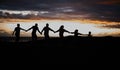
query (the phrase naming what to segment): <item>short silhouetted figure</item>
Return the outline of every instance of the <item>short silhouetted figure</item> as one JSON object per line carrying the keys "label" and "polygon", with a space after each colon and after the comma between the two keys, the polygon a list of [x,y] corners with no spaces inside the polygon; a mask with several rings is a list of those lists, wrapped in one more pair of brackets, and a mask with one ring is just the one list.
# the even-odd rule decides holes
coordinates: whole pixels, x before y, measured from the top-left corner
{"label": "short silhouetted figure", "polygon": [[71,33],[69,31],[65,30],[63,25],[61,26],[60,27],[56,32],[59,32],[60,39],[61,38],[65,37],[64,36],[64,32],[66,32]]}
{"label": "short silhouetted figure", "polygon": [[89,30],[88,37],[92,37],[91,32]]}
{"label": "short silhouetted figure", "polygon": [[28,31],[32,29],[32,39],[33,41],[37,40],[37,35],[36,34],[37,30],[41,35],[41,33],[38,27],[38,24],[36,22],[35,26],[33,26],[26,31]]}
{"label": "short silhouetted figure", "polygon": [[46,26],[42,29],[41,34],[44,30],[44,33],[45,39],[49,39],[49,31],[53,31],[55,34],[55,31],[50,28],[48,23],[47,25],[46,23]]}
{"label": "short silhouetted figure", "polygon": [[14,29],[13,34],[14,35],[15,33],[16,40],[14,41],[19,42],[20,38],[20,30],[22,30],[27,31],[19,26],[21,25],[19,24],[16,25],[18,26]]}
{"label": "short silhouetted figure", "polygon": [[70,33],[74,34],[74,37],[78,37],[78,35],[84,35],[80,33],[78,33],[78,30],[77,29],[73,32]]}

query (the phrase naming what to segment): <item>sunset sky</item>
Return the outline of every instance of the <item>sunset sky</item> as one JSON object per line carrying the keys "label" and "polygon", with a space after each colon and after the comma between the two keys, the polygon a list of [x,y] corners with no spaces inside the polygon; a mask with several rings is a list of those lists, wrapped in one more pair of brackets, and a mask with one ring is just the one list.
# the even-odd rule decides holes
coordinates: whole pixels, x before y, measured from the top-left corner
{"label": "sunset sky", "polygon": [[[62,26],[62,24],[66,26],[67,29],[70,30],[74,31],[75,27],[77,27],[77,29],[80,29],[82,25],[85,28],[82,28],[80,32],[85,33],[89,32],[87,31],[92,31],[93,33],[100,34],[102,31],[105,35],[107,31],[107,34],[113,35],[115,34],[120,35],[119,31],[120,23],[119,25],[120,19],[120,0],[0,0],[0,36],[5,35],[9,35],[9,32],[13,30],[16,25],[16,23],[20,23],[25,29],[33,25],[35,24],[33,23],[39,23],[40,29],[48,22],[49,23],[54,23],[50,25],[52,26],[51,27],[56,30],[58,29],[61,24]],[[73,25],[76,25],[76,26],[73,27]],[[94,26],[99,25],[96,27]],[[90,29],[87,28],[90,27]],[[68,27],[70,27],[70,28],[67,28]],[[97,29],[98,31],[95,30]],[[78,25],[76,24],[80,24]],[[25,28],[24,26],[25,24]],[[3,25],[5,26],[2,26]],[[117,32],[116,31],[117,29]]]}

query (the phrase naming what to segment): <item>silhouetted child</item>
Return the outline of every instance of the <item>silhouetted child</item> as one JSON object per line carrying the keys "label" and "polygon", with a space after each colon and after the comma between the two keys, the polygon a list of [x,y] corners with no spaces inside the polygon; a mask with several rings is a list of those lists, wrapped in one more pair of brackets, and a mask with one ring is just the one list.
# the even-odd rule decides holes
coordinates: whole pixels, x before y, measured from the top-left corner
{"label": "silhouetted child", "polygon": [[44,33],[45,39],[49,39],[49,31],[53,31],[55,34],[55,31],[50,28],[48,22],[45,27],[42,29],[41,34],[44,30]]}
{"label": "silhouetted child", "polygon": [[41,35],[41,33],[38,27],[38,24],[36,22],[35,26],[33,26],[26,31],[28,31],[32,29],[32,38],[33,42],[35,40],[37,40],[37,35],[36,34],[37,30]]}
{"label": "silhouetted child", "polygon": [[92,37],[91,32],[89,30],[88,37]]}
{"label": "silhouetted child", "polygon": [[55,32],[59,32],[60,39],[61,38],[65,37],[63,36],[64,32],[66,32],[71,33],[69,31],[65,30],[63,25]]}
{"label": "silhouetted child", "polygon": [[20,30],[22,30],[27,31],[19,26],[21,25],[19,24],[18,23],[16,28],[15,26],[15,28],[12,35],[14,35],[15,33],[16,40],[14,41],[19,42],[20,38]]}
{"label": "silhouetted child", "polygon": [[74,37],[78,37],[78,35],[82,35],[80,32],[79,34],[77,29],[73,32],[70,33],[74,34]]}

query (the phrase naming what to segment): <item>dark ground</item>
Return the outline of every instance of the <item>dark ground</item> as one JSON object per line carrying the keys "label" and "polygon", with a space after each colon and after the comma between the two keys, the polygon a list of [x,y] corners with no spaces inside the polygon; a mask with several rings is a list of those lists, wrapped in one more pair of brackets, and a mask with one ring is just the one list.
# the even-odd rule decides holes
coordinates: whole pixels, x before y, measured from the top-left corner
{"label": "dark ground", "polygon": [[6,56],[22,56],[22,57],[26,56],[39,57],[41,64],[81,64],[98,63],[117,63],[119,59],[120,38],[118,37],[90,37],[92,38],[86,37],[79,37],[75,38],[75,37],[70,36],[62,39],[58,38],[52,38],[48,40],[44,40],[44,39],[36,41],[20,42],[19,43],[3,41],[0,42],[1,55]]}

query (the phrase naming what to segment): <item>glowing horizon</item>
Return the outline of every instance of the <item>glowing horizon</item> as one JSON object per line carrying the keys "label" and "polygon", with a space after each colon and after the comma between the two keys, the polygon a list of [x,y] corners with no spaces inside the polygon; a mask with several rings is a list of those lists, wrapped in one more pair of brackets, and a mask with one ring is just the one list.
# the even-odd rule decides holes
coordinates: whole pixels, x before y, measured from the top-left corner
{"label": "glowing horizon", "polygon": [[[0,25],[2,30],[6,31],[7,33],[12,34],[12,32],[16,26],[17,23],[21,24],[21,27],[25,29],[27,29],[31,27],[36,23],[38,23],[39,26],[38,26],[40,30],[40,32],[45,25],[47,24],[45,23],[49,23],[50,27],[51,28],[56,31],[57,30],[58,30],[61,25],[64,25],[66,30],[71,31],[69,32],[74,32],[75,29],[78,29],[79,31],[79,33],[86,34],[88,34],[89,31],[91,31],[93,36],[107,36],[111,35],[111,36],[115,34],[119,33],[120,30],[119,29],[107,28],[101,26],[107,25],[109,24],[99,24],[93,23],[93,24],[90,22],[91,23],[87,22],[72,21],[69,21],[65,20],[67,21],[61,20],[41,20],[39,21],[35,21],[21,22],[22,21],[18,22],[5,22],[4,25],[1,23]],[[31,36],[31,31],[27,32],[21,31],[21,36]],[[57,37],[59,36],[58,33],[55,33],[55,34],[51,32],[50,31],[50,36]],[[74,34],[70,34],[66,33],[63,35],[67,36],[72,35]],[[43,36],[44,35],[40,35],[37,31],[38,38],[39,37]],[[115,23],[112,23],[108,25],[112,25]],[[2,24],[3,26],[1,26]],[[11,36],[10,34],[9,36]]]}

